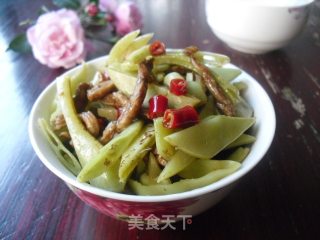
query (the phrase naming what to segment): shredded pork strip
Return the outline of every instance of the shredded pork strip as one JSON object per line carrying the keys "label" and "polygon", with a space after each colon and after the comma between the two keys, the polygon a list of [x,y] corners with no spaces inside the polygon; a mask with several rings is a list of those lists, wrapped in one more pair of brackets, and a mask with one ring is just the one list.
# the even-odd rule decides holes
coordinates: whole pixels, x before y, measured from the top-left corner
{"label": "shredded pork strip", "polygon": [[191,58],[191,62],[194,66],[197,70],[198,69],[201,74],[202,80],[203,82],[206,86],[215,99],[217,107],[226,115],[229,116],[234,116],[235,114],[235,110],[233,104],[229,98],[225,94],[223,90],[214,78],[208,69],[208,68],[198,61],[194,55],[198,50],[197,47],[192,46],[185,49],[185,54],[189,56]]}
{"label": "shredded pork strip", "polygon": [[101,101],[102,102],[107,105],[112,106],[116,108],[122,108],[128,104],[129,100],[129,99],[126,95],[119,91],[115,91],[117,92],[113,92],[105,96]]}
{"label": "shredded pork strip", "polygon": [[100,82],[92,88],[87,91],[87,97],[89,100],[90,101],[94,101],[102,98],[115,89],[115,87],[114,83],[110,80],[108,80]]}
{"label": "shredded pork strip", "polygon": [[76,91],[74,99],[75,106],[76,110],[78,113],[83,111],[88,102],[87,93],[87,92],[91,87],[92,86],[88,83],[80,83],[77,88]]}
{"label": "shredded pork strip", "polygon": [[88,111],[87,112],[83,112],[79,114],[80,119],[81,119],[89,133],[96,137],[98,136],[100,130],[98,121],[94,114],[92,112]]}
{"label": "shredded pork strip", "polygon": [[65,126],[66,128],[66,122],[63,114],[60,114],[56,116],[53,120],[51,124],[52,124],[54,130],[57,131],[63,129]]}
{"label": "shredded pork strip", "polygon": [[115,133],[119,133],[125,128],[131,124],[134,119],[139,113],[147,91],[148,81],[150,78],[151,74],[147,65],[147,63],[143,62],[139,64],[138,77],[133,93],[129,98],[129,102],[125,105],[121,114],[117,121],[110,122],[105,129],[100,140],[104,144],[108,143],[113,137]]}

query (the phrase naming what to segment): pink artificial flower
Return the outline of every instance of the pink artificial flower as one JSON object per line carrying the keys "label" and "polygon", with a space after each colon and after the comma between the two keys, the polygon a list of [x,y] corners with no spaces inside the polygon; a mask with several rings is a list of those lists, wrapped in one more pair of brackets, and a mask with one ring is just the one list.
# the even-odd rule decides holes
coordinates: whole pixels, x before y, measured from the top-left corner
{"label": "pink artificial flower", "polygon": [[99,3],[99,7],[102,11],[109,12],[114,12],[116,10],[117,6],[117,0],[100,0]]}
{"label": "pink artificial flower", "polygon": [[85,9],[88,15],[92,17],[96,16],[99,12],[99,8],[98,7],[95,3],[91,2],[93,3],[89,3],[86,7]]}
{"label": "pink artificial flower", "polygon": [[115,26],[117,34],[122,35],[124,35],[134,30],[138,29],[142,27],[142,16],[139,10],[139,9],[135,3],[130,1],[126,1],[119,5],[114,14],[116,19],[115,20]]}
{"label": "pink artificial flower", "polygon": [[27,31],[27,38],[32,47],[33,55],[39,62],[52,68],[60,68],[58,67],[70,68],[84,60],[85,56],[85,49],[84,32],[79,19],[75,11],[62,9],[61,10],[49,12],[40,16],[34,26],[30,27]]}

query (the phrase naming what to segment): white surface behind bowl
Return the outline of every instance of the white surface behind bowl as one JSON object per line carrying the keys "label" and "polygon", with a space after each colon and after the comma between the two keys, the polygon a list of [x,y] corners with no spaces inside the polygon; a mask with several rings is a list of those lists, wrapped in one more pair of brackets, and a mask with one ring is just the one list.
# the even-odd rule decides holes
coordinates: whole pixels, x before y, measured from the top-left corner
{"label": "white surface behind bowl", "polygon": [[206,0],[206,11],[207,21],[209,25],[218,38],[227,43],[230,47],[243,52],[255,54],[263,53],[280,48],[286,45],[301,32],[307,20],[309,8],[307,7],[313,0],[293,1],[279,1],[273,0],[269,1],[263,0]]}

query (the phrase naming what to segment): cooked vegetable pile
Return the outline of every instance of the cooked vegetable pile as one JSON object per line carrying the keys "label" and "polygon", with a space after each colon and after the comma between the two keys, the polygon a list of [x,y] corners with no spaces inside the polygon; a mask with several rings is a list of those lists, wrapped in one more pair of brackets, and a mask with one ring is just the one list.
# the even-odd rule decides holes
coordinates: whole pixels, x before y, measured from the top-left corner
{"label": "cooked vegetable pile", "polygon": [[241,163],[249,152],[248,145],[255,141],[255,137],[249,134],[249,129],[255,122],[252,109],[241,96],[240,92],[247,87],[244,83],[231,81],[241,73],[238,69],[222,67],[230,61],[227,56],[199,51],[196,47],[192,46],[182,50],[167,50],[163,42],[157,41],[149,42],[154,35],[150,34],[139,36],[139,31],[134,31],[121,38],[112,49],[104,66],[95,66],[91,64],[84,64],[78,73],[57,78],[57,94],[50,120],[39,119],[39,124],[48,141],[62,164],[74,174],[79,182],[87,182],[94,186],[111,191],[142,195],[160,195],[178,193],[206,186],[231,174],[241,167]]}

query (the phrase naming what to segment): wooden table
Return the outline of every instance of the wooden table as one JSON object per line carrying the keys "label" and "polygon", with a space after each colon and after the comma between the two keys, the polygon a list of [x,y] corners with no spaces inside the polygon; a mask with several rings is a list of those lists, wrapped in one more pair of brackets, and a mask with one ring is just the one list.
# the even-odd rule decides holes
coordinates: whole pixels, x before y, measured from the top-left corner
{"label": "wooden table", "polygon": [[[234,51],[218,40],[207,25],[204,12],[204,1],[169,0],[137,1],[144,16],[144,25],[143,32],[155,32],[156,38],[165,41],[168,47],[179,48],[194,44],[205,50],[222,53],[230,56],[233,63],[244,69],[258,80],[268,93],[274,103],[277,119],[277,130],[272,146],[260,164],[242,180],[232,192],[221,202],[213,208],[194,218],[192,224],[183,232],[181,223],[176,225],[177,230],[147,231],[133,230],[129,231],[127,223],[112,219],[97,212],[79,200],[62,181],[52,174],[39,160],[30,144],[27,130],[28,116],[32,106],[37,97],[45,87],[64,71],[63,69],[52,70],[38,63],[31,54],[23,55],[4,51],[12,37],[22,30],[17,24],[26,18],[35,17],[40,6],[48,1],[22,1],[2,1],[0,3],[1,90],[0,113],[0,239],[166,239],[317,239],[320,233],[320,69],[320,0],[313,5],[309,21],[302,34],[285,48],[263,55],[248,55]],[[90,54],[88,59],[105,54],[110,50],[110,44],[96,44],[96,51]]]}

